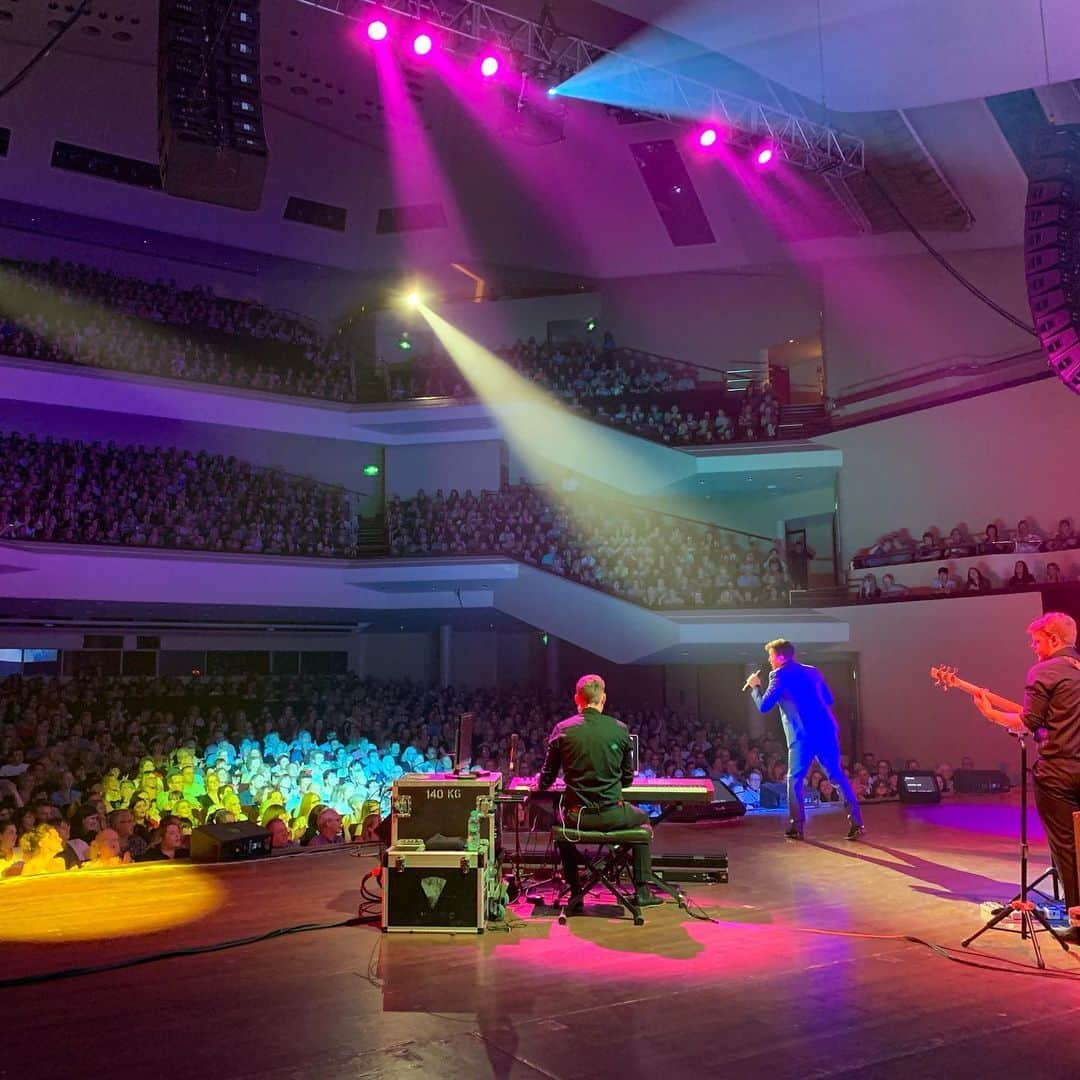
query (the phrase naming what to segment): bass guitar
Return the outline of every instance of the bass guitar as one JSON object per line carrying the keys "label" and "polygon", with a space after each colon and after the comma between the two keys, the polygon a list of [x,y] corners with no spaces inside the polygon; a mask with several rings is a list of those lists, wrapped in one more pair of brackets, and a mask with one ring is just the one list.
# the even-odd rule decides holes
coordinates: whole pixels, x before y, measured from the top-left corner
{"label": "bass guitar", "polygon": [[1019,704],[984,688],[970,683],[958,677],[956,667],[942,666],[930,668],[930,677],[938,687],[944,691],[952,689],[959,689],[973,697],[984,692],[994,708],[1004,711],[1018,713],[1023,711],[1023,707]]}

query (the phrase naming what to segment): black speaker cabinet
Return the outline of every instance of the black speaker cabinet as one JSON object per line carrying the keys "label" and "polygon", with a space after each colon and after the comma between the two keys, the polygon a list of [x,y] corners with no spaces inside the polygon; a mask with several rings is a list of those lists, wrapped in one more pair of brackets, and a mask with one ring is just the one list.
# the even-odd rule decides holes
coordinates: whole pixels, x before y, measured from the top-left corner
{"label": "black speaker cabinet", "polygon": [[1010,780],[1006,774],[998,770],[987,770],[963,769],[955,771],[952,778],[955,792],[959,794],[992,794],[1009,792],[1011,788]]}
{"label": "black speaker cabinet", "polygon": [[198,862],[229,862],[259,858],[271,855],[270,831],[252,822],[238,821],[231,823],[202,825],[193,831],[190,838],[190,855],[192,860]]}
{"label": "black speaker cabinet", "polygon": [[909,803],[939,803],[941,799],[941,793],[935,772],[928,770],[910,770],[901,772],[898,777],[897,791],[900,802]]}

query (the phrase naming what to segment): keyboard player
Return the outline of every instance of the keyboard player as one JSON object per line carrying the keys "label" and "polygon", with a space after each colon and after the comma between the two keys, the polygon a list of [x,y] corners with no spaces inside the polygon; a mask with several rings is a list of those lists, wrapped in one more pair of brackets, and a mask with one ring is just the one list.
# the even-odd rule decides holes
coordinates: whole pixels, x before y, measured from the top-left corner
{"label": "keyboard player", "polygon": [[[622,790],[633,782],[632,744],[626,725],[602,712],[606,702],[605,683],[599,675],[589,674],[581,677],[576,684],[575,701],[579,712],[556,725],[549,738],[545,760],[537,781],[537,789],[541,791],[551,788],[561,768],[566,782],[562,806],[562,824],[567,828],[595,831],[611,831],[648,826],[649,820],[646,813],[623,799]],[[650,845],[634,845],[633,872],[637,904],[647,906],[661,903],[646,887],[651,875]],[[572,844],[559,844],[566,882],[571,888],[570,907],[579,906],[582,898],[578,853]]]}

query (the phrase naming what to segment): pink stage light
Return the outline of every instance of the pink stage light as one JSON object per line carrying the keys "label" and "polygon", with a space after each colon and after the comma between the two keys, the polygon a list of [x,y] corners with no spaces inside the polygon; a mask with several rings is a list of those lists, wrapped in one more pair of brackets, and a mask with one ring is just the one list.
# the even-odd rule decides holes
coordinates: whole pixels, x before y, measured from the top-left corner
{"label": "pink stage light", "polygon": [[380,19],[374,19],[367,25],[367,35],[370,40],[375,41],[383,41],[388,37],[389,29],[387,23]]}
{"label": "pink stage light", "polygon": [[482,60],[480,66],[481,75],[486,78],[492,77],[499,71],[499,61],[494,55],[486,55]]}
{"label": "pink stage light", "polygon": [[775,155],[774,150],[770,147],[765,147],[758,152],[755,160],[759,166],[766,166],[771,163]]}
{"label": "pink stage light", "polygon": [[698,137],[699,145],[703,148],[710,148],[717,142],[718,136],[718,131],[714,128],[710,127],[703,130]]}
{"label": "pink stage light", "polygon": [[426,33],[420,33],[413,39],[413,50],[416,55],[425,56],[431,52],[433,47],[433,41],[430,35]]}

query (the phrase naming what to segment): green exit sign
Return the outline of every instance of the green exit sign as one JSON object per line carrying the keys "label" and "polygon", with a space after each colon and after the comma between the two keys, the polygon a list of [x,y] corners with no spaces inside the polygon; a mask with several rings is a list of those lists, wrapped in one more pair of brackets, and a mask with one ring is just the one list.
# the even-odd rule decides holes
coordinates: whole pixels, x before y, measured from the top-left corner
{"label": "green exit sign", "polygon": [[368,464],[363,467],[363,475],[371,477],[378,476],[380,473],[380,467],[375,464]]}

